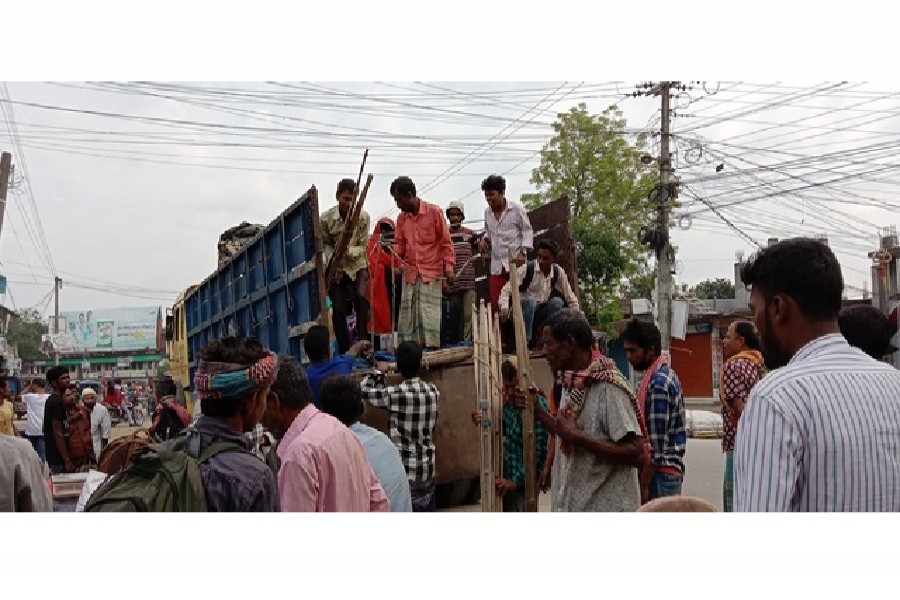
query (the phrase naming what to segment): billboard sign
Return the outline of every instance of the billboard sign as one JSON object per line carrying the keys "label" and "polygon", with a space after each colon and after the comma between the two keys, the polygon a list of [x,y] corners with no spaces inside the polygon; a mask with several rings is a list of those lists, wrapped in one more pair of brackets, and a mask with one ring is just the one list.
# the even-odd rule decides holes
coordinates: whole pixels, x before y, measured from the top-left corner
{"label": "billboard sign", "polygon": [[156,348],[157,343],[160,312],[160,307],[105,309],[61,312],[59,324],[60,330],[59,334],[53,336],[53,344],[58,351],[81,352],[129,350],[139,350],[147,348]]}

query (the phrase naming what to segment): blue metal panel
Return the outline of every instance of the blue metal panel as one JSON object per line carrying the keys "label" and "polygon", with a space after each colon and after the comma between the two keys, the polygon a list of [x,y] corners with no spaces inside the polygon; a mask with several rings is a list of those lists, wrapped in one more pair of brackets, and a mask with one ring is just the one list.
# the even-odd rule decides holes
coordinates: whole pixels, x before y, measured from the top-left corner
{"label": "blue metal panel", "polygon": [[314,190],[310,190],[275,219],[251,242],[208,277],[185,300],[186,320],[190,361],[194,364],[200,350],[212,340],[231,335],[241,335],[255,338],[274,351],[300,357],[301,337],[288,337],[291,328],[310,323],[318,317],[320,310],[317,272],[311,267],[315,260],[315,239],[313,225]]}

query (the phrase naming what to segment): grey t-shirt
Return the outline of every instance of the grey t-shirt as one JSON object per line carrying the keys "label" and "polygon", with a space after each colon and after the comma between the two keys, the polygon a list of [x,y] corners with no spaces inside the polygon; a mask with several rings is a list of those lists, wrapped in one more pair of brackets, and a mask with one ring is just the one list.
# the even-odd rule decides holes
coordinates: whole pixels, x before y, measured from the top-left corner
{"label": "grey t-shirt", "polygon": [[[640,495],[638,471],[633,467],[614,464],[584,449],[573,446],[571,454],[567,457],[558,446],[556,452],[552,470],[551,487],[552,507],[554,511],[567,512],[634,512],[640,507]],[[578,428],[594,438],[604,441],[620,441],[630,432],[640,436],[640,428],[629,397],[623,390],[611,383],[597,383],[588,387],[583,409],[577,420]],[[560,408],[564,409],[569,403],[568,390],[564,388]]]}

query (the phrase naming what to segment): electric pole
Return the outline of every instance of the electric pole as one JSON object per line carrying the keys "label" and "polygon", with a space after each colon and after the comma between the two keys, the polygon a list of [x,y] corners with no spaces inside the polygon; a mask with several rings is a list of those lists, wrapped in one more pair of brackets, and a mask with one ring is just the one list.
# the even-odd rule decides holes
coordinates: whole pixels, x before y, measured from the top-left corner
{"label": "electric pole", "polygon": [[8,187],[12,168],[11,161],[11,154],[4,151],[0,157],[0,233],[2,233],[2,229],[5,212]]}
{"label": "electric pole", "polygon": [[669,241],[669,226],[671,203],[675,195],[670,193],[670,174],[672,173],[670,151],[670,90],[671,82],[660,82],[659,89],[661,100],[660,156],[658,160],[660,181],[657,212],[658,216],[658,226],[664,244],[657,261],[657,317],[661,334],[661,354],[669,356],[672,325],[671,311],[672,307],[672,253]]}
{"label": "electric pole", "polygon": [[[54,334],[59,334],[59,291],[63,281],[57,276],[54,280],[54,323],[53,330]],[[54,365],[59,366],[59,353],[54,344]]]}

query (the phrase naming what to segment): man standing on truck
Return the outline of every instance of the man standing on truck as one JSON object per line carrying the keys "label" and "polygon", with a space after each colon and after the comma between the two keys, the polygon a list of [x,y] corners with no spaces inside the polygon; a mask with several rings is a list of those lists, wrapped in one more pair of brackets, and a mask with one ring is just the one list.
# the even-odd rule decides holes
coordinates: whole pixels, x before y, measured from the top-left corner
{"label": "man standing on truck", "polygon": [[390,437],[400,452],[409,482],[413,512],[433,512],[435,508],[435,446],[433,436],[438,414],[439,392],[435,385],[419,378],[423,351],[418,343],[406,341],[400,344],[396,352],[397,366],[404,379],[399,385],[385,386],[385,374],[377,370],[365,377],[361,383],[363,398],[373,406],[387,409],[390,414]]}
{"label": "man standing on truck", "polygon": [[413,180],[404,176],[394,180],[390,187],[390,192],[402,214],[398,216],[394,250],[403,263],[403,286],[398,331],[400,341],[413,341],[427,348],[439,348],[444,278],[449,286],[455,282],[455,252],[446,220],[440,208],[419,198]]}
{"label": "man standing on truck", "polygon": [[488,205],[484,214],[485,234],[478,247],[481,253],[491,252],[491,257],[488,281],[490,303],[496,315],[499,310],[499,297],[504,284],[509,280],[508,265],[510,248],[517,250],[516,266],[525,265],[528,251],[533,247],[533,229],[526,211],[520,203],[505,198],[506,182],[502,176],[491,175],[482,182],[481,187]]}
{"label": "man standing on truck", "polygon": [[[638,469],[644,462],[645,453],[634,393],[612,360],[604,357],[594,360],[592,356],[593,333],[587,319],[575,309],[562,309],[551,318],[543,332],[547,360],[553,372],[558,374],[562,384],[560,407],[555,417],[537,402],[533,404],[536,418],[556,436],[558,444],[553,462],[551,480],[552,510],[566,512],[635,512],[641,504]],[[516,394],[516,405],[525,408],[524,394]]]}
{"label": "man standing on truck", "polygon": [[451,343],[472,339],[472,313],[476,299],[475,266],[473,260],[473,241],[474,231],[462,225],[465,218],[463,203],[459,201],[452,201],[446,211],[452,241],[454,245],[456,278],[453,284],[446,283],[444,290],[448,300],[455,307],[450,313],[456,317],[455,323],[446,323],[452,332],[450,336]]}
{"label": "man standing on truck", "polygon": [[[335,281],[330,284],[329,293],[332,303],[332,321],[340,353],[346,353],[351,345],[351,336],[347,321],[350,305],[356,314],[356,337],[360,340],[365,339],[367,334],[370,307],[367,295],[370,272],[366,255],[370,218],[367,212],[360,210],[359,218],[345,253],[338,260]],[[324,253],[326,261],[331,261],[347,224],[356,194],[356,181],[345,177],[338,184],[336,194],[338,204],[321,215]]]}

